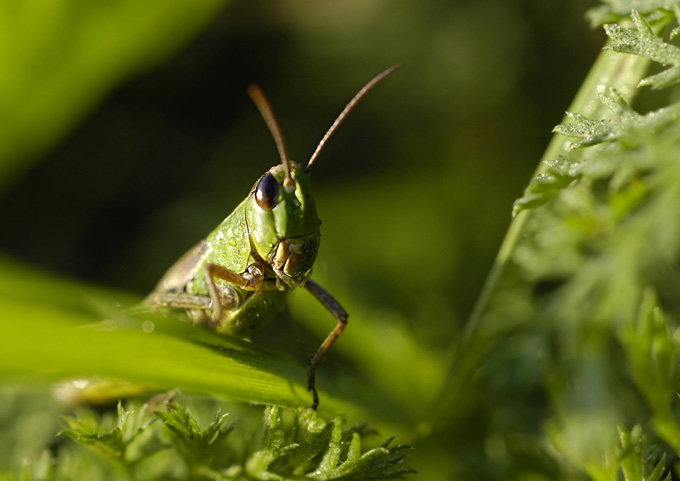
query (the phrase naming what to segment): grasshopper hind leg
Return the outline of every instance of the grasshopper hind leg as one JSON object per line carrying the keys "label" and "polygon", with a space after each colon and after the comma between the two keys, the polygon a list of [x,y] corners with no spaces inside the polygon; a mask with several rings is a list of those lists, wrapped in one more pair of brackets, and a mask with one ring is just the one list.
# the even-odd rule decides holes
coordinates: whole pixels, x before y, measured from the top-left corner
{"label": "grasshopper hind leg", "polygon": [[[222,319],[214,318],[213,313],[214,310],[212,297],[192,294],[184,292],[155,292],[146,297],[146,303],[154,308],[183,310],[189,312],[193,321],[203,323],[214,328],[218,326]],[[229,310],[236,309],[241,303],[241,299],[239,293],[233,288],[229,286],[221,286],[218,290],[221,310]]]}

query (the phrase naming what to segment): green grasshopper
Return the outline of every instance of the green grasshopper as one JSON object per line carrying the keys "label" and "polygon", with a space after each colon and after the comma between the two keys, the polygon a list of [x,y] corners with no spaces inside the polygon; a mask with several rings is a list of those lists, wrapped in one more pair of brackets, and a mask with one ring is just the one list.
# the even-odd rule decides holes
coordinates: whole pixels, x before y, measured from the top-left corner
{"label": "green grasshopper", "polygon": [[196,320],[209,324],[220,332],[247,338],[273,317],[281,308],[289,291],[298,287],[306,288],[337,320],[337,325],[326,338],[309,362],[307,375],[308,389],[313,395],[312,410],[317,408],[319,400],[315,385],[316,369],[324,355],[346,328],[348,313],[326,290],[310,278],[320,243],[320,226],[308,176],[314,163],[327,141],[362,97],[384,78],[400,67],[395,65],[373,78],[350,100],[323,137],[303,169],[289,158],[281,130],[266,96],[256,85],[248,86],[248,93],[258,108],[274,139],[281,162],[259,178],[244,201],[204,240],[178,260],[163,277],[146,302],[153,307],[165,307],[185,310]]}

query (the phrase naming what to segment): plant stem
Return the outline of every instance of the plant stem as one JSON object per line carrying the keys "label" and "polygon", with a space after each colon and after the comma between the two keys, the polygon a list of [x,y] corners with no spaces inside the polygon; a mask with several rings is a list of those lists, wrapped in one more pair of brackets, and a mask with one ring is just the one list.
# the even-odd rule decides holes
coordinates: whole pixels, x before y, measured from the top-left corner
{"label": "plant stem", "polygon": [[[514,218],[511,224],[462,336],[452,347],[450,353],[450,369],[444,384],[438,413],[445,416],[453,403],[462,407],[472,379],[478,373],[481,360],[505,331],[503,321],[522,319],[527,313],[521,303],[526,301],[526,295],[531,296],[532,283],[524,276],[519,266],[514,262],[513,257],[518,245],[529,239],[526,226],[536,211],[529,209],[521,212]],[[611,114],[600,101],[598,95],[598,86],[603,85],[617,89],[626,101],[630,103],[636,92],[636,87],[648,68],[649,61],[641,57],[604,50],[598,57],[568,110],[591,118],[604,119]],[[555,133],[534,175],[542,174],[546,168],[545,161],[567,154],[564,136]],[[571,160],[578,161],[583,154],[582,149],[567,153]],[[525,294],[523,302],[521,293]]]}
{"label": "plant stem", "polygon": [[[642,57],[617,53],[604,49],[596,61],[577,94],[568,111],[582,114],[590,118],[606,119],[610,113],[600,101],[598,97],[598,86],[605,85],[615,88],[629,104],[637,91],[636,87],[648,68],[649,60]],[[463,344],[470,342],[474,336],[488,306],[508,268],[513,267],[512,254],[522,238],[523,227],[533,214],[534,210],[526,210],[521,212],[514,218],[504,239],[486,282],[471,314],[462,338]],[[553,137],[538,166],[534,176],[543,173],[546,167],[545,161],[567,154],[564,136],[556,133]],[[574,151],[570,153],[571,159],[576,160],[583,155],[583,151]]]}

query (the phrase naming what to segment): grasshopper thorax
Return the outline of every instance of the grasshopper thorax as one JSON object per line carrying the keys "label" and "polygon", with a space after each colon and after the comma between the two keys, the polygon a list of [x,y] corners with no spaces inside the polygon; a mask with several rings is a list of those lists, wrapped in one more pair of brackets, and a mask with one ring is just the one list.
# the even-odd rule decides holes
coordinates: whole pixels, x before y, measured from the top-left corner
{"label": "grasshopper thorax", "polygon": [[296,287],[309,276],[318,251],[320,237],[319,222],[309,180],[302,167],[290,161],[290,179],[283,164],[277,165],[264,174],[255,184],[246,202],[246,218],[252,248],[263,261],[271,267],[276,276],[292,288]]}

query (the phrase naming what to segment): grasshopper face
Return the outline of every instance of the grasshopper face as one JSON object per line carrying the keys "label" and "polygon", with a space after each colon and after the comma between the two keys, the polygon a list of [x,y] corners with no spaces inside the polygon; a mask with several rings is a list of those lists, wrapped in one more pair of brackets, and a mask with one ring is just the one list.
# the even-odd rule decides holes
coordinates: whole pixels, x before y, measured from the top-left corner
{"label": "grasshopper face", "polygon": [[290,287],[295,288],[309,276],[318,251],[320,236],[319,228],[320,224],[311,192],[311,184],[303,169],[291,161],[291,178],[287,180],[284,165],[276,165],[256,182],[247,201],[246,218],[252,246],[257,253],[273,270],[277,277]]}

